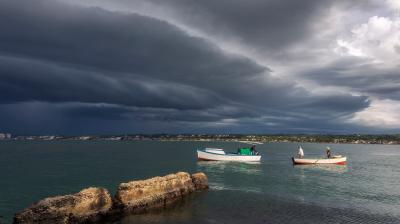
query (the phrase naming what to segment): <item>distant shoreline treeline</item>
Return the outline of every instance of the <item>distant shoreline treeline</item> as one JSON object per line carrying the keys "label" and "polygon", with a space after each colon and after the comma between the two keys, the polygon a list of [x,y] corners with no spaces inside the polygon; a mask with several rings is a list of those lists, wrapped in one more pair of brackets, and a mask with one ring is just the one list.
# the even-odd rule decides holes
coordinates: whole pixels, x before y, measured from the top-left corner
{"label": "distant shoreline treeline", "polygon": [[95,135],[73,136],[51,135],[29,136],[13,136],[9,138],[4,138],[3,140],[69,140],[92,141],[100,140],[111,141],[140,141],[144,140],[165,141],[232,141],[234,142],[239,141],[251,144],[260,142],[264,143],[273,142],[297,142],[320,143],[334,143],[357,144],[400,144],[400,134],[390,135],[363,135],[359,134],[343,135],[322,135],[300,134],[280,134],[266,135],[258,134],[254,135],[236,134],[127,134],[123,135]]}

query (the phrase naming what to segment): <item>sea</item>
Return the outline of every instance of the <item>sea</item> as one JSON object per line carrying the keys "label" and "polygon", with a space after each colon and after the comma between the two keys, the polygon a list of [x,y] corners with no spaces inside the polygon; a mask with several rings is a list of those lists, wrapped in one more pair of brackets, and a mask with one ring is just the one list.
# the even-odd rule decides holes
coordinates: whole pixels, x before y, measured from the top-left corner
{"label": "sea", "polygon": [[105,187],[114,195],[119,183],[184,171],[191,173],[203,172],[208,176],[210,189],[192,194],[184,200],[164,210],[141,215],[124,216],[112,223],[133,223],[154,224],[179,223],[227,223],[231,224],[256,223],[400,223],[400,145],[324,144],[301,143],[306,157],[319,157],[324,155],[326,146],[329,146],[334,154],[340,154],[348,157],[348,165],[302,166],[292,166],[291,157],[295,154],[300,143],[268,143],[256,147],[262,156],[262,161],[257,163],[211,162],[198,162],[196,158],[196,148],[215,147],[223,148],[227,151],[235,151],[246,144],[231,142],[172,142],[150,141],[0,141],[0,223],[12,223],[13,214],[46,197],[75,193],[86,187],[93,186]]}

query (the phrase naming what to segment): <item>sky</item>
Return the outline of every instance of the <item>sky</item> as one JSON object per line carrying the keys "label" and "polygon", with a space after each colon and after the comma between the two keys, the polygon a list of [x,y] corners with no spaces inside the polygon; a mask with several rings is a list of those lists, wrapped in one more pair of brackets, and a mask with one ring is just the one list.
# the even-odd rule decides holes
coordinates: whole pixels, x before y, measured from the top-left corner
{"label": "sky", "polygon": [[142,133],[239,133],[272,134],[283,133],[338,134],[361,133],[371,134],[400,133],[400,0],[214,0],[12,0],[0,0],[0,131],[23,135],[64,134],[68,135]]}

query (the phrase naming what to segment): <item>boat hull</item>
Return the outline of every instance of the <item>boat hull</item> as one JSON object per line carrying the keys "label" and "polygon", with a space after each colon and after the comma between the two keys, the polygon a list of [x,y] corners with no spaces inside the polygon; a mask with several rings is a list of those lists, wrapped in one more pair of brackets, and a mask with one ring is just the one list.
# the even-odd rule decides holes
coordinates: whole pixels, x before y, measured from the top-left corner
{"label": "boat hull", "polygon": [[219,154],[207,152],[201,150],[197,150],[197,154],[199,162],[200,161],[228,161],[247,162],[256,162],[261,160],[261,155],[248,155],[228,154]]}
{"label": "boat hull", "polygon": [[293,156],[292,160],[294,165],[303,165],[322,164],[330,164],[343,165],[347,164],[347,159],[346,157],[330,158],[313,159],[295,158]]}

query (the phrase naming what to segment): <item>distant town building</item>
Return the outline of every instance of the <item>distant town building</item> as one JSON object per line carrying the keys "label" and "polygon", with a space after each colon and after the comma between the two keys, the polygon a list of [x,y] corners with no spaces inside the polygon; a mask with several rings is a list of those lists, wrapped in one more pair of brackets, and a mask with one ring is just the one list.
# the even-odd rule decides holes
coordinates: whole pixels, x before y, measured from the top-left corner
{"label": "distant town building", "polygon": [[6,140],[11,139],[11,134],[9,133],[0,133],[0,140]]}

